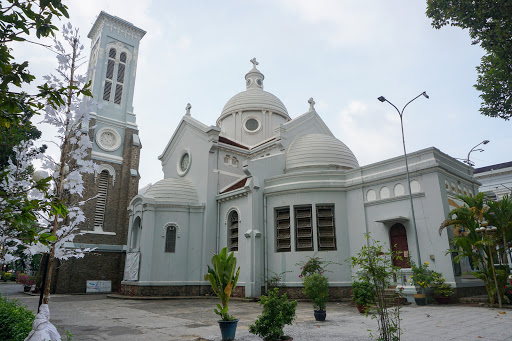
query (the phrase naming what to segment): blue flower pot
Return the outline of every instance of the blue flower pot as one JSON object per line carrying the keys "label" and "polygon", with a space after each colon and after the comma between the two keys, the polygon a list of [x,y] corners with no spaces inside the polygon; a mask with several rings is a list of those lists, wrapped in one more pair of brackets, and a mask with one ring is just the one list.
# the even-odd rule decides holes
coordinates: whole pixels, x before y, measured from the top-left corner
{"label": "blue flower pot", "polygon": [[220,320],[218,321],[221,332],[222,338],[223,341],[230,341],[235,339],[236,330],[237,324],[239,320],[235,319],[231,321],[224,321]]}
{"label": "blue flower pot", "polygon": [[325,321],[326,317],[326,311],[324,310],[314,310],[314,316],[316,321]]}

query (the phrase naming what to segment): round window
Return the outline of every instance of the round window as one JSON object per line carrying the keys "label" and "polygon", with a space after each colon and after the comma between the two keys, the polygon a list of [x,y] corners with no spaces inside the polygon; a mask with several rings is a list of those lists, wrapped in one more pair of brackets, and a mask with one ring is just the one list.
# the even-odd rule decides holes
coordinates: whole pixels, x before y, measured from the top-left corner
{"label": "round window", "polygon": [[186,153],[181,157],[180,168],[182,172],[184,172],[188,169],[190,158],[190,157],[188,153]]}
{"label": "round window", "polygon": [[250,131],[254,131],[258,129],[259,125],[259,123],[256,119],[252,118],[250,119],[248,119],[245,124],[246,129]]}
{"label": "round window", "polygon": [[261,87],[262,85],[262,80],[258,78],[256,81],[257,85]]}
{"label": "round window", "polygon": [[247,79],[246,84],[248,86],[250,86],[252,83],[251,79]]}

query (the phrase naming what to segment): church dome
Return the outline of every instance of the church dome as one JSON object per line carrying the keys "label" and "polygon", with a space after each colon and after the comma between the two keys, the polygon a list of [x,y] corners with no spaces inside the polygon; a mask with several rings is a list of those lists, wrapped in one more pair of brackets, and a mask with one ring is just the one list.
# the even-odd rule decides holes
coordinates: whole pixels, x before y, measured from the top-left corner
{"label": "church dome", "polygon": [[281,100],[271,93],[264,91],[265,90],[254,88],[256,89],[249,89],[239,93],[232,97],[226,104],[222,110],[221,117],[235,111],[258,110],[266,109],[282,115],[288,117],[287,109],[281,101]]}
{"label": "church dome", "polygon": [[185,203],[198,203],[198,198],[195,186],[190,181],[183,179],[171,178],[167,178],[157,182],[148,189],[146,191],[143,196],[154,199],[158,201],[167,201]]}
{"label": "church dome", "polygon": [[344,143],[332,136],[321,134],[310,134],[298,137],[293,141],[288,150],[286,156],[286,170],[305,167],[335,167],[339,169],[353,169],[359,167],[358,161],[350,149]]}
{"label": "church dome", "polygon": [[225,105],[217,122],[217,126],[221,122],[223,118],[235,112],[249,111],[253,110],[257,111],[266,110],[282,116],[286,119],[286,121],[290,120],[287,110],[281,100],[271,93],[267,92],[263,90],[264,80],[264,75],[255,66],[259,64],[254,57],[251,61],[253,64],[253,68],[245,75],[246,91],[241,92],[232,97]]}

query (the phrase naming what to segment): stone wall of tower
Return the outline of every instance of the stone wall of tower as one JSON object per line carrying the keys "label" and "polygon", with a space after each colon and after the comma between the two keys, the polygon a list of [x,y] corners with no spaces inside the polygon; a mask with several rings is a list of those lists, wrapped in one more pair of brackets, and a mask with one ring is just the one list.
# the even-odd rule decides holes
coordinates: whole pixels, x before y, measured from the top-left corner
{"label": "stone wall of tower", "polygon": [[[104,234],[94,233],[94,217],[96,210],[97,199],[88,200],[82,207],[87,220],[80,229],[86,233],[75,238],[74,242],[77,247],[98,247],[95,251],[88,254],[83,258],[56,262],[53,273],[52,286],[52,293],[82,293],[86,291],[86,282],[99,280],[112,282],[112,291],[117,291],[123,278],[125,255],[125,247],[129,225],[129,216],[127,210],[129,202],[137,193],[140,176],[138,172],[141,144],[134,141],[134,135],[139,134],[137,129],[126,128],[123,150],[123,164],[95,160],[99,164],[108,164],[114,168],[116,176],[114,182],[110,175],[103,231],[111,234]],[[84,199],[92,198],[98,194],[97,174],[87,174],[84,178]],[[137,170],[137,175],[131,174],[131,170]],[[94,120],[91,120],[91,125],[95,124]]]}

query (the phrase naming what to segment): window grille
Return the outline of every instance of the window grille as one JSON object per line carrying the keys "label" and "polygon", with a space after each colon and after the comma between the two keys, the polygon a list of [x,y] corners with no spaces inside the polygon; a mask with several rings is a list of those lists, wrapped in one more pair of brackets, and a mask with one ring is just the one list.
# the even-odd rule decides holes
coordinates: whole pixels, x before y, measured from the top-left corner
{"label": "window grille", "polygon": [[107,80],[106,79],[105,84],[103,98],[104,100],[108,101],[110,100],[110,96],[111,92],[112,82]]}
{"label": "window grille", "polygon": [[296,251],[313,251],[313,244],[312,221],[312,206],[304,206],[300,207],[294,207],[295,217]]}
{"label": "window grille", "polygon": [[116,49],[112,48],[109,51],[109,58],[115,59],[116,57]]}
{"label": "window grille", "polygon": [[277,252],[291,252],[291,238],[290,215],[290,208],[289,207],[285,208],[275,209],[276,229]]}
{"label": "window grille", "polygon": [[117,84],[116,87],[115,95],[114,99],[114,103],[119,104],[121,103],[122,94],[123,86],[121,84]]}
{"label": "window grille", "polygon": [[316,207],[317,219],[317,231],[318,249],[319,251],[336,250],[336,237],[335,233],[334,210],[334,205],[323,205]]}
{"label": "window grille", "polygon": [[174,226],[168,226],[166,230],[165,248],[165,252],[168,253],[175,253],[176,237],[176,229],[178,229]]}
{"label": "window grille", "polygon": [[229,251],[238,251],[238,243],[239,221],[238,214],[235,210],[230,214],[229,225]]}
{"label": "window grille", "polygon": [[94,224],[95,230],[103,230],[104,218],[106,206],[107,196],[107,192],[109,180],[109,175],[108,171],[104,170],[100,174],[98,178],[98,197],[96,203],[96,208],[94,218]]}

